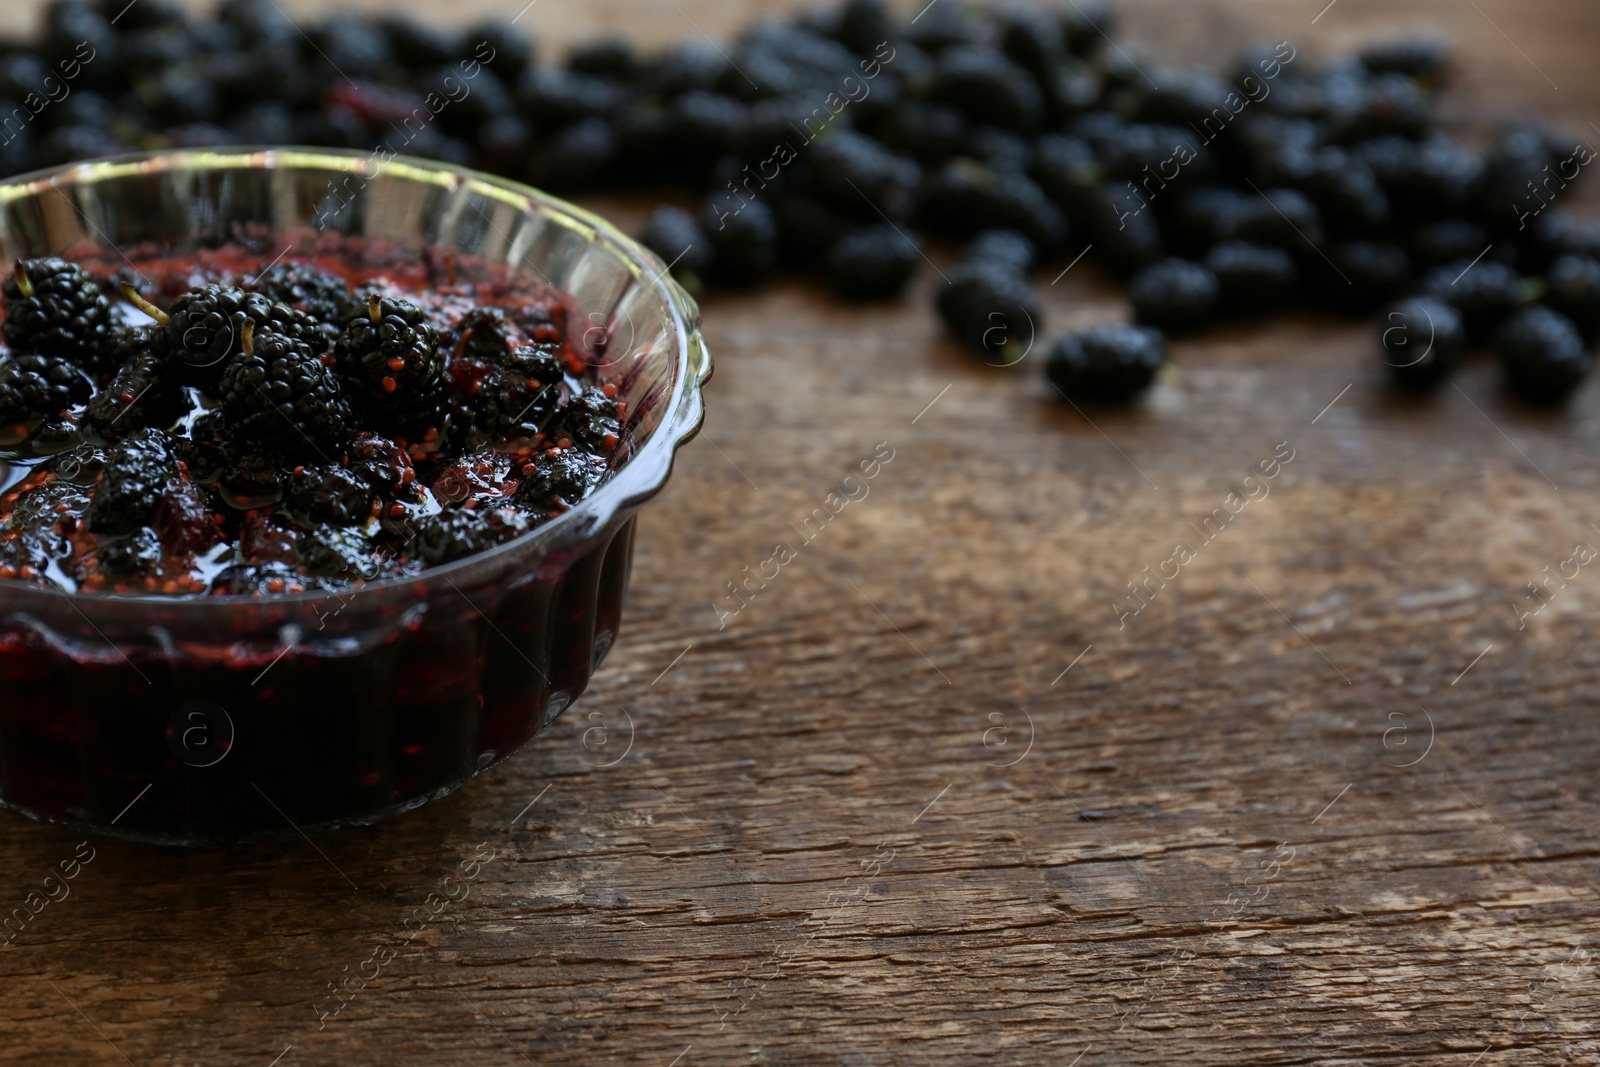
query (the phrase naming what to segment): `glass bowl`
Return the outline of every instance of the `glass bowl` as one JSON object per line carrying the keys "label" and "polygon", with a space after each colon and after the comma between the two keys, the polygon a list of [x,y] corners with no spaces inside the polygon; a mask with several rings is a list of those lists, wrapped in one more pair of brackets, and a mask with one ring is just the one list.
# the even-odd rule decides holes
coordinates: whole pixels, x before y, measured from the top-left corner
{"label": "glass bowl", "polygon": [[626,414],[624,432],[608,479],[583,503],[515,541],[405,580],[384,581],[337,593],[184,599],[63,592],[0,579],[0,805],[30,816],[134,840],[178,844],[215,844],[373,822],[442,796],[518,749],[578,698],[617,637],[638,509],[664,486],[677,449],[698,431],[710,362],[699,333],[698,309],[657,258],[598,217],[525,186],[434,162],[316,149],[277,148],[170,152],[96,160],[0,183],[0,251],[5,259],[55,254],[114,268],[127,255],[173,254],[240,243],[259,249],[263,263],[280,250],[335,252],[375,263],[439,253],[538,276],[568,295],[568,331],[601,382],[615,383]]}

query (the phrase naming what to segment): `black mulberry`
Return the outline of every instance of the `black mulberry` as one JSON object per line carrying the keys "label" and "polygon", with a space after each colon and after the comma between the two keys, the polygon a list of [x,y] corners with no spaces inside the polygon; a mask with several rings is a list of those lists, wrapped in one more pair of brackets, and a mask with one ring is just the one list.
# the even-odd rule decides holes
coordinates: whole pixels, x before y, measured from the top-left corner
{"label": "black mulberry", "polygon": [[1173,257],[1147,267],[1134,276],[1129,285],[1129,294],[1137,321],[1142,325],[1154,327],[1168,333],[1178,333],[1196,330],[1207,324],[1217,309],[1220,293],[1218,278],[1204,265]]}
{"label": "black mulberry", "polygon": [[1226,241],[1215,246],[1206,257],[1205,264],[1218,279],[1222,307],[1232,312],[1252,312],[1277,307],[1293,293],[1298,281],[1299,273],[1293,258],[1281,249],[1238,241]]}
{"label": "black mulberry", "polygon": [[616,401],[608,398],[600,388],[587,387],[572,395],[559,411],[555,434],[570,440],[588,452],[602,454],[610,451],[616,445],[620,432]]}
{"label": "black mulberry", "polygon": [[823,267],[828,279],[839,295],[858,300],[877,300],[897,295],[909,281],[920,259],[920,246],[914,238],[888,224],[861,229],[842,238],[827,254]]}
{"label": "black mulberry", "polygon": [[1553,263],[1546,276],[1547,290],[1545,302],[1572,320],[1586,340],[1591,343],[1600,337],[1600,262],[1588,256],[1578,255],[1564,255]]}
{"label": "black mulberry", "polygon": [[976,354],[995,365],[1010,365],[1019,361],[1031,347],[1041,323],[1041,307],[1037,295],[1025,276],[1009,267],[989,261],[980,261],[962,265],[950,271],[945,285],[940,288],[936,302],[937,309],[949,332]]}
{"label": "black mulberry", "polygon": [[1593,366],[1594,356],[1586,350],[1576,326],[1562,314],[1545,307],[1536,305],[1522,309],[1504,322],[1496,335],[1495,344],[1508,387],[1519,396],[1536,403],[1554,404],[1566,398]]}
{"label": "black mulberry", "polygon": [[389,414],[418,412],[436,405],[444,366],[438,332],[425,310],[408,300],[371,295],[366,301],[357,301],[347,309],[334,353],[340,376],[353,393],[373,411]]}
{"label": "black mulberry", "polygon": [[307,526],[331,525],[348,526],[363,524],[372,517],[376,491],[359,473],[340,468],[301,467],[295,470],[284,480],[282,510],[297,522]]}
{"label": "black mulberry", "polygon": [[534,470],[525,477],[513,493],[513,501],[520,509],[543,517],[548,517],[574,507],[590,493],[604,476],[606,468],[603,460],[577,449],[564,449],[551,454],[546,452],[535,461]]}
{"label": "black mulberry", "polygon": [[660,257],[678,277],[694,276],[703,279],[714,263],[714,250],[708,237],[692,214],[675,207],[665,205],[654,209],[640,241]]}
{"label": "black mulberry", "polygon": [[1498,324],[1524,301],[1527,291],[1519,274],[1509,266],[1489,260],[1457,261],[1433,269],[1424,276],[1421,287],[1426,294],[1445,300],[1461,313],[1470,340],[1477,341],[1487,336]]}
{"label": "black mulberry", "polygon": [[1419,392],[1433,388],[1450,376],[1460,364],[1467,336],[1460,315],[1451,305],[1434,297],[1415,296],[1399,302],[1378,320],[1380,351],[1384,363],[1395,384],[1406,389]]}
{"label": "black mulberry", "polygon": [[109,328],[109,303],[96,281],[76,264],[54,257],[17,261],[12,275],[3,282],[4,319],[0,332],[12,350],[70,357],[87,370],[98,370],[102,360],[102,350]]}
{"label": "black mulberry", "polygon": [[340,312],[344,309],[350,298],[349,286],[341,278],[305,265],[291,262],[279,262],[266,268],[247,283],[247,288],[264,293],[270,300],[303,312],[322,326],[331,343],[338,333]]}
{"label": "black mulberry", "polygon": [[369,581],[379,576],[382,566],[373,542],[361,530],[337,525],[320,525],[303,532],[297,537],[295,545],[300,570],[308,576],[343,581]]}
{"label": "black mulberry", "polygon": [[1093,328],[1057,339],[1046,358],[1046,373],[1053,387],[1073,402],[1127,402],[1148,388],[1166,359],[1164,341],[1159,331],[1145,327],[1113,325]]}
{"label": "black mulberry", "polygon": [[228,364],[220,384],[225,413],[245,437],[265,444],[274,445],[293,455],[348,436],[353,426],[353,417],[334,372],[305,343],[272,331],[255,333],[249,323],[242,329],[244,350]]}
{"label": "black mulberry", "polygon": [[493,509],[483,512],[459,508],[451,508],[425,517],[418,521],[410,548],[413,554],[427,566],[436,566],[469,556],[517,537],[531,528],[528,516],[510,508]]}
{"label": "black mulberry", "polygon": [[216,382],[229,359],[243,350],[244,323],[288,337],[318,354],[326,350],[329,341],[320,323],[304,312],[273,301],[264,294],[215,282],[194,287],[174,301],[166,312],[161,311],[127,285],[123,290],[128,299],[160,323],[166,334],[168,348],[180,373],[188,382],[210,384]]}
{"label": "black mulberry", "polygon": [[92,383],[70,357],[37,353],[14,353],[0,365],[0,428],[11,429],[39,420],[55,419],[92,392]]}
{"label": "black mulberry", "polygon": [[158,430],[142,429],[127,437],[108,453],[103,473],[85,516],[87,528],[94,533],[111,535],[130,534],[153,522],[169,483],[179,477],[177,461],[166,434]]}
{"label": "black mulberry", "polygon": [[167,352],[165,334],[158,326],[120,327],[110,345],[117,368],[109,383],[90,400],[84,415],[84,424],[103,438],[112,439],[145,427],[163,427],[171,425],[182,413],[183,398]]}

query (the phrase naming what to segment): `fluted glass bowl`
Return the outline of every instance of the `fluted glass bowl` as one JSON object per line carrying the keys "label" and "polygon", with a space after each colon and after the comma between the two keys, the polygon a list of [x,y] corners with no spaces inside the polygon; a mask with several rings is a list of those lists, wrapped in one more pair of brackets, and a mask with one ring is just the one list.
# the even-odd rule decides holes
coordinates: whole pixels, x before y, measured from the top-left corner
{"label": "fluted glass bowl", "polygon": [[0,805],[28,815],[140,841],[205,845],[375,821],[442,796],[516,750],[576,700],[617,636],[637,509],[664,486],[676,452],[700,427],[710,362],[698,330],[698,309],[656,258],[596,216],[522,185],[442,164],[315,149],[278,148],[172,152],[93,161],[0,183],[0,262],[52,253],[113,269],[124,255],[178,254],[235,243],[260,249],[263,262],[281,249],[359,256],[375,264],[440,253],[535,275],[568,294],[571,340],[625,404],[624,433],[607,480],[583,503],[515,541],[422,574],[336,593],[183,599],[60,592],[0,579]]}

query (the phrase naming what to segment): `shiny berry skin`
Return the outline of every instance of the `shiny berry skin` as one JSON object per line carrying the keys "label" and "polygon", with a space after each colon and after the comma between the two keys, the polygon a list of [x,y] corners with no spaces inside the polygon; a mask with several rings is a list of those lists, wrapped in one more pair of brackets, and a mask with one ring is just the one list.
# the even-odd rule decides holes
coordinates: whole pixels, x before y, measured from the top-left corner
{"label": "shiny berry skin", "polygon": [[1377,319],[1380,355],[1392,381],[1401,388],[1422,393],[1436,387],[1448,378],[1459,367],[1466,342],[1466,333],[1461,316],[1450,304],[1433,297],[1418,295],[1400,301]]}
{"label": "shiny berry skin", "polygon": [[1489,339],[1496,327],[1524,301],[1527,293],[1522,278],[1512,267],[1487,259],[1476,261],[1456,261],[1433,269],[1423,277],[1421,287],[1424,293],[1445,300],[1461,312],[1470,342]]}
{"label": "shiny berry skin", "polygon": [[1593,344],[1600,336],[1600,261],[1586,255],[1563,255],[1553,263],[1546,274],[1546,291],[1544,302],[1573,321],[1588,344]]}
{"label": "shiny berry skin", "polygon": [[528,474],[514,492],[513,501],[517,507],[534,514],[547,517],[569,509],[574,506],[596,486],[605,474],[605,463],[597,457],[575,449],[563,449],[553,455],[542,455],[536,461],[532,473]]}
{"label": "shiny berry skin", "polygon": [[61,415],[74,405],[90,396],[93,386],[72,357],[34,353],[15,353],[0,362],[0,429],[7,431],[38,420],[51,420]]}
{"label": "shiny berry skin", "polygon": [[1095,402],[1122,403],[1132,400],[1149,387],[1166,358],[1165,343],[1159,331],[1147,327],[1112,325],[1093,328],[1059,338],[1051,347],[1046,358],[1046,373],[1053,387],[1073,403]]}
{"label": "shiny berry skin", "polygon": [[1291,296],[1299,280],[1299,271],[1292,257],[1281,249],[1239,241],[1225,241],[1215,246],[1206,256],[1205,265],[1217,277],[1220,293],[1220,307],[1231,312],[1249,312],[1275,309]]}
{"label": "shiny berry skin", "polygon": [[338,378],[310,346],[283,334],[266,331],[253,334],[249,349],[229,361],[220,384],[224,412],[246,439],[281,448],[288,454],[318,456],[322,447],[348,436],[354,427],[354,418]]}
{"label": "shiny berry skin", "polygon": [[336,467],[302,467],[292,472],[283,482],[282,510],[295,521],[309,527],[322,525],[347,526],[363,524],[373,517],[373,506],[377,498],[376,492],[359,473]]}
{"label": "shiny berry skin", "polygon": [[436,403],[444,367],[438,332],[426,310],[408,300],[374,295],[353,300],[346,308],[334,354],[339,375],[356,399],[371,411],[387,413],[416,411]]}
{"label": "shiny berry skin", "polygon": [[109,330],[109,303],[97,282],[77,265],[56,257],[19,261],[0,287],[4,303],[4,322],[0,326],[5,342],[13,351],[67,357],[86,369],[97,370],[103,362],[102,352]]}
{"label": "shiny berry skin", "polygon": [[1586,350],[1577,327],[1566,317],[1551,309],[1537,305],[1517,311],[1501,325],[1495,337],[1495,345],[1509,389],[1523,398],[1539,404],[1557,404],[1564,400],[1578,385],[1594,363],[1594,355]]}
{"label": "shiny berry skin", "polygon": [[85,514],[85,525],[92,533],[112,535],[131,534],[154,521],[167,486],[180,477],[175,454],[166,435],[158,430],[142,429],[130,435],[107,454],[103,473],[94,490],[94,496]]}
{"label": "shiny berry skin", "polygon": [[1190,332],[1206,326],[1216,312],[1220,297],[1220,287],[1216,275],[1203,265],[1186,260],[1171,258],[1145,268],[1132,278],[1128,291],[1137,322],[1170,333]]}
{"label": "shiny berry skin", "polygon": [[848,300],[876,300],[895,296],[904,289],[921,260],[920,244],[910,235],[886,224],[864,228],[847,235],[835,244],[825,257],[824,271],[835,291]]}
{"label": "shiny berry skin", "polygon": [[84,424],[104,439],[115,439],[143,427],[169,427],[182,412],[183,404],[177,372],[171,361],[164,332],[158,327],[121,327],[112,337],[111,350],[116,369],[110,380],[89,402],[84,414]]}
{"label": "shiny berry skin", "polygon": [[1025,276],[1006,265],[986,260],[967,263],[947,272],[947,282],[939,287],[935,305],[949,333],[975,354],[994,365],[1009,365],[1022,359],[1041,327],[1042,309],[1038,297]]}

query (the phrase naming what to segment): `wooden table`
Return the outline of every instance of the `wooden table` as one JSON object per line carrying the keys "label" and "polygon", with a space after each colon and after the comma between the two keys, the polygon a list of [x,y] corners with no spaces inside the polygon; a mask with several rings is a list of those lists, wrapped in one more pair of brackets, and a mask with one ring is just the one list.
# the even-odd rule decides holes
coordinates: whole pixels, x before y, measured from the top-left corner
{"label": "wooden table", "polygon": [[[1481,361],[1431,403],[1404,404],[1387,393],[1367,329],[1300,317],[1175,345],[1179,373],[1136,411],[1083,416],[1046,396],[1034,355],[1010,370],[980,366],[941,339],[927,305],[939,278],[929,270],[903,306],[851,309],[796,285],[707,303],[706,333],[719,362],[706,431],[644,519],[624,637],[584,700],[537,743],[461,793],[376,829],[225,852],[173,852],[97,841],[80,877],[1,954],[0,1061],[31,1064],[736,1064],[1596,1063],[1599,798],[1600,573],[1587,566],[1533,618],[1525,586],[1599,538],[1600,379],[1557,415],[1509,403]],[[1339,52],[1390,28],[1434,24],[1458,39],[1462,63],[1444,118],[1467,136],[1514,109],[1543,113],[1594,139],[1600,94],[1592,57],[1600,8],[1551,0],[1353,0],[1302,2],[1129,0],[1126,36],[1163,62],[1222,59],[1241,38],[1292,39],[1308,54]],[[657,38],[735,27],[754,4],[544,1],[535,29],[555,42],[608,18]],[[9,908],[78,848],[78,835],[0,817],[0,903]],[[1046,290],[1052,329],[1125,316],[1121,293],[1083,265]],[[795,529],[880,442],[894,457],[809,544]],[[1290,455],[1252,502],[1207,543],[1195,529],[1261,460]],[[734,617],[724,591],[782,542],[797,556]],[[1182,540],[1196,556],[1135,615],[1127,591]],[[402,939],[408,918],[474,857],[469,894]]]}

